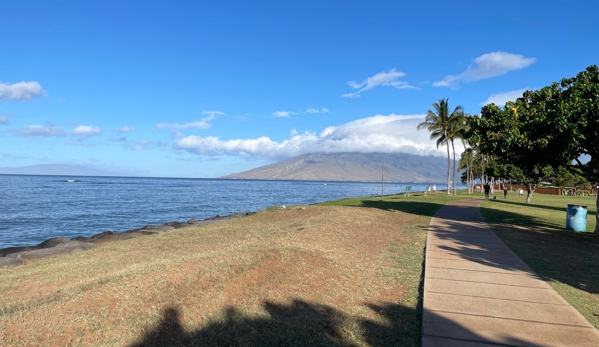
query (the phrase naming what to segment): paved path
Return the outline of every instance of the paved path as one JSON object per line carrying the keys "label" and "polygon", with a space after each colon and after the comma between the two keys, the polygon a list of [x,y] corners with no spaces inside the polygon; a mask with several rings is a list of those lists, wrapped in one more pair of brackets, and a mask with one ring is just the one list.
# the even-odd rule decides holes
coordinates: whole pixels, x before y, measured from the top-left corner
{"label": "paved path", "polygon": [[440,209],[430,222],[426,251],[422,337],[422,347],[464,346],[599,346],[599,332],[507,247],[483,221],[478,208],[480,200],[469,199],[451,203]]}

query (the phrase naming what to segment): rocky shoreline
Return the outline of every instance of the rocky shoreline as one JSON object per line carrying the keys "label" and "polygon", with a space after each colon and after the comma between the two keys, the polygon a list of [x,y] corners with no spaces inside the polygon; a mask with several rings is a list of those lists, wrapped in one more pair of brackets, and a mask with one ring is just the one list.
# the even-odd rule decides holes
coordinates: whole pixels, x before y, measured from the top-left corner
{"label": "rocky shoreline", "polygon": [[257,212],[242,212],[224,216],[218,216],[201,220],[193,218],[186,222],[168,222],[158,226],[152,225],[147,225],[141,228],[129,230],[115,234],[111,231],[105,231],[89,237],[76,237],[71,239],[64,237],[57,237],[51,238],[35,246],[11,247],[0,249],[0,268],[12,265],[24,264],[54,255],[65,254],[72,254],[94,248],[101,244],[121,240],[130,239],[146,235],[163,234],[161,233],[172,232],[187,227],[205,225],[250,216]]}

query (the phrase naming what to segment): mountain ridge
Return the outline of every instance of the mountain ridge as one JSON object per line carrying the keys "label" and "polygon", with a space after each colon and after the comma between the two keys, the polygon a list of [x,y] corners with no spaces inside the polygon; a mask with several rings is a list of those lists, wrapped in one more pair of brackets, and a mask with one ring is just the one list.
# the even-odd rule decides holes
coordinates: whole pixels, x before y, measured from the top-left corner
{"label": "mountain ridge", "polygon": [[401,153],[315,153],[301,155],[272,164],[252,169],[244,172],[231,174],[221,177],[229,179],[255,179],[278,180],[315,180],[338,181],[381,181],[381,174],[382,164],[384,164],[384,181],[441,183],[446,181],[447,176],[447,162],[445,158],[430,156],[423,156]]}

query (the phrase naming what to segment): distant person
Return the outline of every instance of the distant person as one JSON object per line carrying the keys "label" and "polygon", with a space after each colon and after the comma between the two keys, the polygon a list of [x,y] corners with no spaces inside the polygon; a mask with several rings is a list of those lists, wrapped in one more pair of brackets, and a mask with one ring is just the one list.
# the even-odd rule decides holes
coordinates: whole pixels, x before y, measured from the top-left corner
{"label": "distant person", "polygon": [[504,199],[507,199],[508,188],[504,186],[503,191],[504,195]]}
{"label": "distant person", "polygon": [[493,196],[494,196],[494,184],[490,185],[490,195]]}
{"label": "distant person", "polygon": [[427,193],[430,193],[431,191],[431,185],[428,185],[427,188]]}
{"label": "distant person", "polygon": [[523,196],[523,190],[521,187],[519,190],[519,200],[522,200]]}
{"label": "distant person", "polygon": [[433,184],[432,191],[433,189],[433,194],[436,195],[436,184]]}
{"label": "distant person", "polygon": [[488,183],[485,183],[484,188],[484,192],[486,200],[487,199],[489,199],[490,187]]}

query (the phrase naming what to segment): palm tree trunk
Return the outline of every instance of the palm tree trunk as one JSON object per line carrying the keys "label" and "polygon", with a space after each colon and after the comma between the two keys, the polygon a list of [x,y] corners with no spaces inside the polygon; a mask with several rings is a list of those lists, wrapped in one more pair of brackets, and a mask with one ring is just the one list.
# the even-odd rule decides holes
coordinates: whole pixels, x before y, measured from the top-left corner
{"label": "palm tree trunk", "polygon": [[[594,232],[595,234],[599,234],[599,213],[596,213],[596,224]],[[596,196],[597,196],[596,203],[597,210],[599,210],[599,189],[597,189]]]}
{"label": "palm tree trunk", "polygon": [[452,143],[453,161],[453,191],[454,195],[457,195],[456,190],[456,174],[457,174],[456,170],[456,166],[455,151],[454,141],[452,139],[451,143]]}
{"label": "palm tree trunk", "polygon": [[[448,162],[447,169],[447,194],[449,195],[451,194],[450,183],[450,154],[449,147],[449,143],[446,139],[447,153],[447,164]],[[447,136],[446,137],[447,139]]]}
{"label": "palm tree trunk", "polygon": [[[474,150],[473,150],[470,157],[470,171],[471,169],[470,175],[472,182],[473,185],[475,183],[474,180],[473,164],[474,158]],[[473,188],[472,186],[470,193],[471,195],[473,192]]]}

